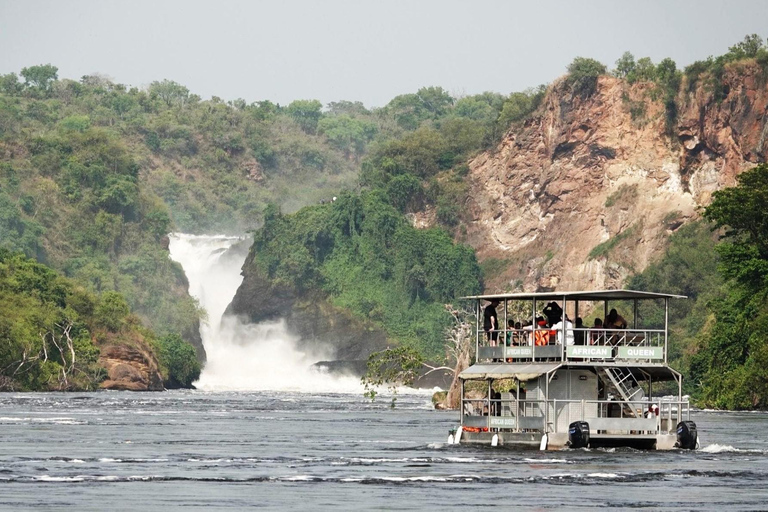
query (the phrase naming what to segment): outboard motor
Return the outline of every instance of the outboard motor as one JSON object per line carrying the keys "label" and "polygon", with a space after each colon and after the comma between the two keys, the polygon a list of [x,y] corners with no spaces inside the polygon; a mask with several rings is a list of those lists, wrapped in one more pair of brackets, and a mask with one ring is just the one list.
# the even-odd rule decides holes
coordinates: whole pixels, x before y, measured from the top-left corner
{"label": "outboard motor", "polygon": [[692,421],[681,421],[677,426],[677,447],[684,449],[695,449],[697,442],[697,429],[696,424]]}
{"label": "outboard motor", "polygon": [[571,448],[583,448],[588,447],[590,439],[590,431],[588,422],[582,421],[579,421],[569,424],[569,444]]}

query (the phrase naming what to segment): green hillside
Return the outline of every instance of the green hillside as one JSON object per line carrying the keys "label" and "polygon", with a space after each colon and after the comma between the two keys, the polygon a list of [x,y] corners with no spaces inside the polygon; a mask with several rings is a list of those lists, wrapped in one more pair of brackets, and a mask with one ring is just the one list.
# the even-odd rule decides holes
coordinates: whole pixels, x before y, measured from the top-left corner
{"label": "green hillside", "polygon": [[[441,303],[481,289],[483,280],[472,250],[453,241],[462,238],[469,159],[480,151],[493,148],[512,125],[524,123],[540,108],[546,87],[508,94],[486,93],[456,98],[437,86],[398,96],[382,108],[368,109],[359,102],[339,101],[324,106],[317,100],[297,100],[289,104],[200,98],[182,85],[165,79],[142,89],[125,87],[97,74],[76,80],[59,78],[57,68],[48,63],[0,76],[0,246],[7,261],[23,262],[22,254],[56,272],[45,280],[63,279],[95,304],[121,297],[142,325],[145,339],[167,340],[178,354],[180,339],[199,344],[198,323],[203,313],[188,294],[182,269],[168,258],[166,233],[241,233],[254,229],[254,266],[261,274],[294,287],[318,291],[336,305],[383,327],[393,341],[416,347],[430,357],[441,357],[441,328],[448,320]],[[711,269],[717,266],[707,227],[684,228],[670,242],[668,256],[637,278],[638,286],[675,291],[686,282],[695,287],[696,307],[679,311],[673,335],[680,366],[689,376],[702,403],[739,408],[766,407],[764,391],[737,394],[736,389],[761,390],[764,345],[754,333],[762,333],[764,289],[761,252],[752,255],[740,242],[763,243],[748,229],[734,227],[735,218],[714,209],[706,217],[716,225],[734,228],[728,241],[718,244],[722,277],[672,279],[682,264]],[[768,71],[768,51],[761,37],[749,36],[722,56],[694,63],[681,71],[670,58],[657,63],[625,53],[611,73],[629,82],[650,83],[645,101],[662,102],[668,128],[675,124],[680,98],[699,87],[725,98],[723,76],[747,60]],[[24,358],[24,344],[52,329],[49,322],[27,319],[2,328],[9,347],[2,375],[29,389],[56,388],[50,376],[61,370],[43,365],[35,378],[9,376],[14,362]],[[85,332],[98,344],[99,309],[84,311],[59,300],[56,323],[71,309],[82,324],[83,380],[68,380],[65,387],[88,387],[98,380],[97,364],[89,358]],[[606,66],[590,58],[575,58],[562,85],[574,98],[591,96]],[[1,303],[5,313],[13,299],[38,309],[35,288],[15,290]],[[435,228],[415,230],[408,214],[435,218]],[[177,383],[188,380],[189,366],[179,364]],[[641,118],[646,104],[632,104],[627,107]],[[15,305],[7,318],[27,318]],[[748,265],[754,272],[739,271],[735,262]]]}

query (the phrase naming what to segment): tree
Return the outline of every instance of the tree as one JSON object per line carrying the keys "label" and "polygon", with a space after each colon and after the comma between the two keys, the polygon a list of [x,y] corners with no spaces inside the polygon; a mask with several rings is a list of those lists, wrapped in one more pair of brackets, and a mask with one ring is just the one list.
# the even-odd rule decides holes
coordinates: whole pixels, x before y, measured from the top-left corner
{"label": "tree", "polygon": [[402,129],[413,130],[419,127],[422,122],[429,119],[437,119],[447,114],[454,101],[452,97],[442,87],[423,87],[414,94],[405,94],[396,97],[388,103],[384,110],[391,115]]}
{"label": "tree", "polygon": [[304,132],[310,134],[314,134],[316,130],[319,121],[322,116],[322,105],[320,101],[316,100],[295,100],[288,105],[286,111],[299,125]]}
{"label": "tree", "polygon": [[370,110],[366,109],[363,103],[358,101],[352,101],[343,100],[336,102],[331,102],[327,105],[328,113],[332,115],[366,116],[370,114]]}
{"label": "tree", "polygon": [[25,80],[25,85],[44,91],[49,91],[53,81],[57,80],[58,76],[58,68],[49,64],[44,65],[40,65],[23,68],[20,73]]}
{"label": "tree", "polygon": [[714,192],[712,203],[705,210],[704,217],[713,222],[716,228],[726,228],[723,242],[717,246],[717,250],[721,258],[721,268],[725,276],[735,280],[754,293],[768,288],[768,211],[764,208],[768,201],[768,164],[762,164],[738,176],[738,186],[724,189]]}
{"label": "tree", "polygon": [[505,100],[500,114],[497,123],[500,129],[504,132],[513,123],[519,122],[528,117],[541,103],[544,97],[547,88],[543,85],[536,88],[527,90],[522,92],[514,92]]}
{"label": "tree", "polygon": [[757,34],[752,34],[745,36],[744,40],[730,47],[728,55],[734,60],[746,58],[753,58],[757,56],[760,51],[765,48],[765,44],[762,38]]}
{"label": "tree", "polygon": [[125,317],[131,312],[125,299],[120,293],[113,291],[107,291],[102,294],[101,299],[95,311],[95,314],[99,323],[110,331],[115,332],[119,331],[125,323]]}
{"label": "tree", "polygon": [[616,62],[616,68],[614,71],[615,76],[619,78],[626,78],[636,69],[636,64],[634,56],[627,50]]}
{"label": "tree", "polygon": [[728,281],[723,288],[721,297],[711,303],[712,317],[702,336],[700,349],[691,362],[691,370],[702,382],[700,394],[703,405],[733,409],[768,408],[768,295],[768,215],[764,207],[768,198],[768,164],[762,164],[738,176],[738,186],[714,192],[712,203],[705,209],[704,218],[713,222],[714,227],[726,230],[716,249],[720,257],[720,271]]}
{"label": "tree", "polygon": [[655,79],[656,67],[649,57],[643,57],[638,60],[633,73],[628,74],[628,82],[633,83],[639,81],[654,81]]}
{"label": "tree", "polygon": [[353,118],[346,114],[335,116],[321,118],[317,125],[317,133],[325,136],[332,145],[348,154],[353,153],[360,155],[364,152],[366,144],[372,139],[376,132],[376,126],[369,121]]}
{"label": "tree", "polygon": [[460,407],[461,393],[459,375],[470,365],[474,346],[475,332],[475,312],[467,308],[456,308],[446,303],[445,308],[450,314],[453,321],[451,325],[446,331],[445,335],[448,360],[454,362],[453,378],[446,397],[447,407],[455,409]]}
{"label": "tree", "polygon": [[576,57],[568,67],[568,75],[567,82],[574,92],[584,98],[589,97],[597,91],[597,81],[599,76],[606,73],[606,67],[598,61],[590,58]]}
{"label": "tree", "polygon": [[189,98],[189,90],[179,83],[165,79],[165,80],[159,82],[157,81],[151,83],[149,89],[150,95],[158,97],[169,107],[176,106],[183,107]]}
{"label": "tree", "polygon": [[680,73],[677,71],[676,64],[671,58],[665,58],[656,66],[655,75],[655,79],[664,86],[669,89],[673,89],[675,93],[679,87],[680,77]]}
{"label": "tree", "polygon": [[201,371],[200,363],[197,361],[194,348],[188,343],[184,341],[179,334],[169,334],[159,339],[158,342],[160,347],[159,354],[159,361],[167,370],[168,375],[165,384],[166,388],[177,388],[181,387],[186,388],[190,387],[194,381],[198,379]]}
{"label": "tree", "polygon": [[9,73],[4,75],[0,75],[0,92],[10,95],[14,95],[21,91],[22,87],[18,79],[18,76],[14,73]]}
{"label": "tree", "polygon": [[374,401],[380,387],[386,384],[392,396],[391,407],[394,408],[397,398],[397,386],[411,386],[418,375],[418,371],[425,365],[420,353],[412,347],[401,346],[396,348],[388,348],[382,351],[372,353],[368,358],[366,374],[362,377],[361,381],[364,386],[364,396]]}
{"label": "tree", "polygon": [[444,116],[453,104],[454,100],[452,96],[441,87],[436,87],[433,86],[420,88],[417,92],[417,96],[421,102],[424,110],[430,114],[432,118],[438,118]]}

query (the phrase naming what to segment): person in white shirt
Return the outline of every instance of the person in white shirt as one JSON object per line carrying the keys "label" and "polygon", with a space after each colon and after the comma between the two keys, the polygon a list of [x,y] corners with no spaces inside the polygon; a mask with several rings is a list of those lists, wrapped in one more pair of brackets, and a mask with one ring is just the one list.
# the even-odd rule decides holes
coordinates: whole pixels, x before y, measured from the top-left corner
{"label": "person in white shirt", "polygon": [[565,328],[565,335],[566,345],[570,346],[574,344],[574,336],[573,325],[567,317],[566,317],[564,321],[562,319],[558,322],[552,326],[552,330],[557,330],[557,344],[562,346],[563,342],[563,331]]}

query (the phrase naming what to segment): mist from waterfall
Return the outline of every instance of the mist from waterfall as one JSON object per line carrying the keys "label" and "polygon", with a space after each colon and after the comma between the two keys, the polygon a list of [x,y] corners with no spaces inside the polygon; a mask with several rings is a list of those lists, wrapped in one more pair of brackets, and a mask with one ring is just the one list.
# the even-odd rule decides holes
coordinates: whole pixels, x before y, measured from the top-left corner
{"label": "mist from waterfall", "polygon": [[311,365],[318,361],[328,359],[333,355],[310,350],[302,346],[301,340],[289,333],[284,320],[251,324],[237,317],[224,314],[242,281],[241,268],[247,255],[249,244],[243,238],[219,235],[212,236],[175,233],[170,235],[170,257],[181,264],[189,282],[189,292],[207,312],[207,321],[201,322],[200,331],[207,358],[199,380],[194,383],[197,388],[210,391],[229,390],[282,390],[316,392],[362,392],[359,378],[331,376]]}

